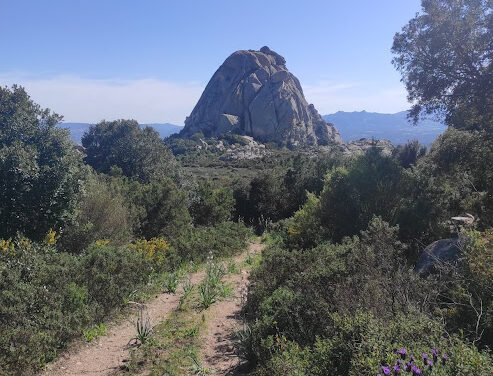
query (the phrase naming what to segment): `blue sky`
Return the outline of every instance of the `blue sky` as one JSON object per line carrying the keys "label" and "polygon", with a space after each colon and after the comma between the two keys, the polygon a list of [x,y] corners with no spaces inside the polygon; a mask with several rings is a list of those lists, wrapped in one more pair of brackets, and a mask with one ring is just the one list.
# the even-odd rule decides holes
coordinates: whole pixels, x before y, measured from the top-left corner
{"label": "blue sky", "polygon": [[355,0],[337,1],[329,0],[239,1],[91,0],[0,0],[0,85],[18,83],[25,86],[35,101],[64,115],[66,121],[96,122],[102,119],[134,118],[141,122],[170,122],[181,124],[192,109],[211,76],[228,55],[239,49],[258,49],[265,44],[286,58],[288,67],[300,80],[308,100],[324,115],[338,110],[359,111],[395,112],[409,108],[400,77],[391,64],[391,48],[393,35],[420,9],[420,0]]}

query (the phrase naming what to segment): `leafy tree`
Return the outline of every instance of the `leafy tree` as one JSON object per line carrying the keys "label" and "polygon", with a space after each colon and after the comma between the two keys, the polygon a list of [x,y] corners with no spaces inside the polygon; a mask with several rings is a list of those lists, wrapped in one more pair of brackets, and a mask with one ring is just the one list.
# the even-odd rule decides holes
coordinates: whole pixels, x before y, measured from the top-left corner
{"label": "leafy tree", "polygon": [[170,237],[177,234],[191,223],[191,219],[188,210],[188,203],[186,193],[178,189],[173,181],[167,177],[147,184],[142,184],[138,182],[129,182],[128,189],[128,198],[134,212],[135,230],[136,235],[148,239],[155,237],[164,236]]}
{"label": "leafy tree", "polygon": [[426,153],[426,147],[419,144],[420,143],[416,140],[408,142],[404,145],[399,145],[393,150],[392,154],[398,161],[401,166],[405,168],[408,168],[416,164],[419,158],[423,157]]}
{"label": "leafy tree", "polygon": [[420,113],[444,115],[446,124],[457,128],[493,130],[493,2],[489,0],[422,0],[422,13],[411,19],[401,32],[395,35],[392,50],[395,56],[392,62],[400,72],[408,91],[408,99],[414,103],[410,115],[417,121]]}
{"label": "leafy tree", "polygon": [[190,210],[193,220],[196,225],[214,225],[218,223],[231,220],[232,212],[234,209],[234,201],[232,192],[230,189],[226,188],[213,189],[211,184],[207,182],[199,183],[199,184],[192,194]]}
{"label": "leafy tree", "polygon": [[158,133],[150,127],[141,128],[136,120],[118,120],[110,122],[104,121],[92,126],[82,138],[82,144],[86,149],[86,162],[99,172],[108,173],[115,167],[120,168],[124,176],[135,179],[143,183],[147,183],[165,176],[172,177],[175,181],[178,180],[178,166],[172,154],[165,146]]}
{"label": "leafy tree", "polygon": [[[493,138],[490,134],[457,130],[452,128],[443,133],[433,144],[428,154],[419,160],[415,169],[415,173],[419,182],[419,196],[427,196],[426,200],[433,203],[435,215],[441,221],[449,220],[453,216],[460,215],[467,211],[480,219],[478,223],[479,227],[483,229],[493,226],[493,170],[488,167],[493,165]],[[430,220],[434,219],[430,216]]]}
{"label": "leafy tree", "polygon": [[332,240],[339,242],[345,236],[354,235],[365,228],[374,215],[381,215],[383,219],[395,225],[401,197],[400,192],[403,175],[402,169],[391,157],[383,156],[377,148],[371,148],[363,155],[357,158],[346,168],[337,168],[328,174],[323,191],[320,196],[320,209],[321,223],[329,230]]}
{"label": "leafy tree", "polygon": [[61,116],[34,103],[22,87],[15,85],[11,88],[0,88],[0,238],[8,238],[20,232],[33,239],[42,239],[50,228],[57,229],[63,227],[72,217],[75,209],[83,175],[82,158],[70,140],[67,131],[54,127],[62,120]]}

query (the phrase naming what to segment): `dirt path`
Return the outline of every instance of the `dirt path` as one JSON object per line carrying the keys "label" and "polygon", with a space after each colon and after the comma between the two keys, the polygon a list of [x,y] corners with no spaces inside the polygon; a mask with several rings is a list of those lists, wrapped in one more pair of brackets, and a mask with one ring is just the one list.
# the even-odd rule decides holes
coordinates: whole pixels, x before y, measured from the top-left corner
{"label": "dirt path", "polygon": [[[134,323],[136,322],[138,311],[134,314],[123,321],[112,325],[108,329],[108,334],[98,339],[91,343],[84,343],[68,351],[53,363],[48,365],[47,369],[40,375],[44,376],[85,375],[97,376],[107,375],[118,369],[128,357],[127,343],[136,335]],[[177,308],[181,295],[180,293],[175,294],[161,293],[154,299],[146,304],[147,310],[151,321],[151,325],[155,325],[161,321],[165,320],[170,313]],[[201,281],[206,273],[202,271],[190,275],[191,282],[195,284]]]}
{"label": "dirt path", "polygon": [[[225,281],[234,287],[234,296],[228,299],[215,304],[210,309],[207,316],[207,326],[201,339],[201,353],[204,361],[203,366],[213,374],[222,375],[241,375],[240,366],[240,360],[234,350],[234,334],[240,327],[242,323],[240,313],[248,287],[248,283],[249,269],[244,267],[243,263],[248,256],[248,251],[235,260],[237,265],[241,268],[240,273],[230,275]],[[259,253],[265,246],[260,243],[256,242],[250,245],[249,252],[251,254]]]}

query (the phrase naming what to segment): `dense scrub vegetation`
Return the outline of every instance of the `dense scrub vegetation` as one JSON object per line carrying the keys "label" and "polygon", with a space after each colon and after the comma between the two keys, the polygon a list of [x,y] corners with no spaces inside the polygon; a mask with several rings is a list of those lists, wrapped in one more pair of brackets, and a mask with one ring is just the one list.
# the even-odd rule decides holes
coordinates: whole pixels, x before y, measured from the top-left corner
{"label": "dense scrub vegetation", "polygon": [[167,275],[191,263],[202,263],[211,252],[217,257],[229,256],[244,249],[251,232],[241,223],[231,222],[234,214],[233,190],[214,188],[206,184],[196,184],[193,179],[184,177],[177,162],[157,134],[150,128],[141,129],[135,121],[102,122],[92,127],[83,139],[83,152],[70,141],[67,132],[54,127],[62,118],[34,104],[22,87],[0,88],[0,229],[0,374],[33,375],[72,340],[100,325],[111,314],[125,307],[127,301],[145,297],[145,291],[161,288]]}
{"label": "dense scrub vegetation", "polygon": [[[493,167],[491,38],[493,15],[491,1],[423,0],[423,10],[394,38],[394,61],[415,104],[412,117],[434,113],[444,118],[449,127],[427,150],[416,142],[401,145],[387,155],[375,147],[350,158],[328,148],[291,151],[267,144],[268,154],[256,160],[230,161],[219,159],[218,148],[205,148],[202,134],[185,140],[175,136],[165,142],[150,128],[141,129],[135,120],[104,121],[90,128],[82,140],[83,147],[72,145],[66,132],[55,127],[62,117],[33,103],[22,87],[0,88],[0,373],[11,375],[33,375],[71,341],[92,329],[144,292],[163,287],[165,276],[193,263],[205,262],[207,255],[229,256],[244,248],[252,227],[258,234],[265,232],[269,244],[251,278],[252,282],[244,312],[245,327],[239,334],[238,350],[258,375],[371,375],[407,372],[417,375],[493,375]],[[434,259],[431,271],[419,274],[416,269],[427,244],[447,237],[457,242],[459,253],[450,263]],[[245,142],[240,136],[226,135],[214,143],[239,147]],[[466,225],[457,225],[450,217],[471,215]]]}
{"label": "dense scrub vegetation", "polygon": [[[423,113],[442,116],[450,128],[434,142],[428,152],[415,141],[396,148],[391,155],[383,155],[376,147],[350,160],[337,161],[329,168],[318,189],[311,190],[293,215],[266,210],[270,218],[287,218],[267,227],[269,243],[259,267],[252,273],[252,285],[244,311],[246,323],[238,335],[240,352],[259,375],[385,375],[407,373],[415,375],[492,375],[493,320],[492,244],[493,186],[493,138],[491,132],[492,99],[491,62],[492,9],[489,1],[423,0],[423,10],[394,38],[395,65],[401,72],[415,106],[411,115],[416,118]],[[443,238],[457,239],[458,256],[449,261],[434,258],[431,272],[418,274],[415,268],[426,245]],[[266,181],[252,190],[272,202],[279,196],[264,188],[276,185],[281,190],[281,180]],[[460,226],[450,218],[472,213]]]}

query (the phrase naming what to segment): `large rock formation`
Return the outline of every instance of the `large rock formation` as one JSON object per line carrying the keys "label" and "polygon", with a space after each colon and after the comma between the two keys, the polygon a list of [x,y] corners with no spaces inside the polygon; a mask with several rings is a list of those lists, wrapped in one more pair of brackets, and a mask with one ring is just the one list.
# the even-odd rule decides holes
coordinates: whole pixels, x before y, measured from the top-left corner
{"label": "large rock formation", "polygon": [[250,136],[262,142],[274,142],[288,146],[340,144],[342,141],[336,128],[323,120],[314,107],[305,100],[299,80],[287,70],[285,59],[267,47],[262,47],[260,51],[248,50],[237,51],[227,58],[214,74],[192,112],[185,122],[185,126],[180,135],[189,136],[200,131],[207,137],[214,137],[228,132]]}

